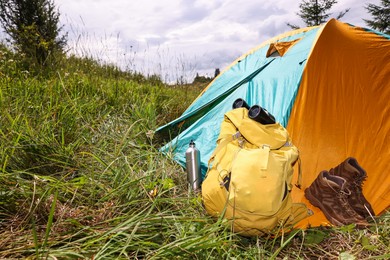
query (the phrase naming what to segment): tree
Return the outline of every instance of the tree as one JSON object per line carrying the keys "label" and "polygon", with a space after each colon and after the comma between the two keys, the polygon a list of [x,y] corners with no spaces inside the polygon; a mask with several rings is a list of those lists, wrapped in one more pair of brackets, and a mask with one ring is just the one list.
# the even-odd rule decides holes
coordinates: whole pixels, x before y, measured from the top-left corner
{"label": "tree", "polygon": [[17,53],[21,54],[24,59],[28,64],[28,68],[38,65],[40,68],[54,65],[53,64],[55,56],[64,52],[64,48],[67,42],[67,35],[60,36],[61,27],[59,27],[59,12],[56,11],[55,6],[52,0],[0,0],[0,21],[3,28],[10,38],[9,41],[13,46]]}
{"label": "tree", "polygon": [[[319,25],[327,21],[331,14],[327,12],[332,8],[333,5],[337,3],[337,0],[303,0],[299,6],[300,10],[297,14],[304,22],[306,26],[312,26]],[[337,15],[336,19],[341,19],[349,10],[349,8],[341,12]],[[286,24],[293,29],[299,29],[299,26],[288,23]]]}
{"label": "tree", "polygon": [[373,20],[369,20],[363,19],[367,25],[373,29],[380,31],[387,34],[390,34],[390,0],[381,0],[381,5],[383,6],[379,6],[374,4],[369,4],[365,7],[371,15],[373,18]]}
{"label": "tree", "polygon": [[192,83],[193,84],[207,84],[211,82],[212,78],[205,76],[200,76],[199,73],[196,73],[196,75]]}
{"label": "tree", "polygon": [[220,73],[220,69],[218,68],[215,69],[214,78],[216,78]]}

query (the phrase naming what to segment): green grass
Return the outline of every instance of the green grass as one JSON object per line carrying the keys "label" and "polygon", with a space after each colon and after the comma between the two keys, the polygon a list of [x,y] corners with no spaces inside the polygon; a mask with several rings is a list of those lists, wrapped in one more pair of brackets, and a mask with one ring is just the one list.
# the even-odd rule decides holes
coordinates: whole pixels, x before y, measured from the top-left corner
{"label": "green grass", "polygon": [[157,259],[188,258],[205,259],[289,259],[325,258],[360,259],[366,258],[385,259],[390,257],[389,240],[390,214],[383,214],[370,229],[358,230],[351,226],[336,228],[316,228],[305,230],[297,230],[274,237],[244,238],[230,232],[225,221],[210,218],[203,208],[199,194],[188,192],[184,170],[169,157],[158,152],[161,142],[152,134],[156,128],[179,116],[200,92],[203,86],[166,86],[155,77],[148,79],[138,74],[122,72],[111,66],[101,66],[89,59],[68,58],[64,67],[48,77],[33,76],[17,69],[17,64],[9,53],[2,53],[0,60],[0,258],[59,259],[122,259],[136,258]]}

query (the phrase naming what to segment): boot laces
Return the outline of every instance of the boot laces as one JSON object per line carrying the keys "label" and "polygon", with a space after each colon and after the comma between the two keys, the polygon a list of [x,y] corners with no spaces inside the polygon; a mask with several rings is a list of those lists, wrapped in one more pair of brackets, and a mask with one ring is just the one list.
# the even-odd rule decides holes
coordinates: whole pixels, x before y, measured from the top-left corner
{"label": "boot laces", "polygon": [[362,193],[362,185],[365,180],[366,180],[366,176],[359,176],[359,177],[355,179],[353,183],[355,187],[357,192],[360,193]]}
{"label": "boot laces", "polygon": [[348,198],[351,194],[351,190],[346,187],[342,187],[340,190],[336,190],[335,188],[328,184],[329,187],[336,193],[338,198],[341,203],[341,204],[346,211],[346,212],[352,216],[357,216],[357,214],[353,209],[349,203],[348,200]]}
{"label": "boot laces", "polygon": [[351,195],[351,191],[348,189],[342,189],[344,190],[340,190],[337,194],[337,196],[341,203],[343,207],[346,211],[348,213],[352,216],[358,215],[357,214],[353,209],[349,203],[348,201],[348,197]]}

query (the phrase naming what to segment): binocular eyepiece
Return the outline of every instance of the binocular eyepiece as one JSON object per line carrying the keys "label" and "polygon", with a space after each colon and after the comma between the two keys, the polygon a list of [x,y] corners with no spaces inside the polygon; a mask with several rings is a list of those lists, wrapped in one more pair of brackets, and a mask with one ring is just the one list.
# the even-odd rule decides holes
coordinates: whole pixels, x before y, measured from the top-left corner
{"label": "binocular eyepiece", "polygon": [[239,98],[237,99],[233,102],[233,109],[238,108],[244,107],[248,109],[249,111],[250,107],[246,102],[246,101],[240,98]]}
{"label": "binocular eyepiece", "polygon": [[248,117],[260,123],[265,125],[268,124],[276,124],[275,117],[271,114],[264,108],[258,105],[254,105],[251,107],[247,104],[245,100],[244,100],[240,98],[233,102],[233,109],[244,107],[248,109]]}
{"label": "binocular eyepiece", "polygon": [[265,125],[268,124],[275,124],[276,122],[274,116],[271,114],[264,108],[258,105],[254,105],[249,109],[248,114],[249,118],[250,118],[260,123]]}

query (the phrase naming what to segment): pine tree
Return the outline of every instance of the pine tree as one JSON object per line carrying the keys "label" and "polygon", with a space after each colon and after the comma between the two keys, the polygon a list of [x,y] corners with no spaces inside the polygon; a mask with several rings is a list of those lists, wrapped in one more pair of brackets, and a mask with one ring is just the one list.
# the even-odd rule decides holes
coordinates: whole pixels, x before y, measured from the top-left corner
{"label": "pine tree", "polygon": [[220,73],[220,69],[218,68],[216,68],[214,74],[214,78],[216,78]]}
{"label": "pine tree", "polygon": [[60,36],[61,27],[59,27],[59,15],[52,0],[0,0],[0,21],[3,28],[10,38],[8,39],[16,51],[23,57],[25,62],[28,63],[27,67],[30,68],[38,65],[38,68],[53,66],[54,56],[62,53],[67,42],[66,35]]}
{"label": "pine tree", "polygon": [[364,19],[363,19],[367,25],[373,29],[380,31],[387,34],[390,34],[390,0],[381,0],[381,6],[373,4],[369,4],[365,7],[371,15],[373,18],[372,20]]}
{"label": "pine tree", "polygon": [[[331,14],[327,12],[332,8],[333,5],[337,3],[337,0],[303,0],[299,6],[300,10],[297,14],[304,22],[306,26],[312,26],[319,25],[327,21]],[[336,19],[341,19],[349,10],[348,8],[337,15]],[[299,26],[288,23],[286,24],[293,29],[299,29]]]}

